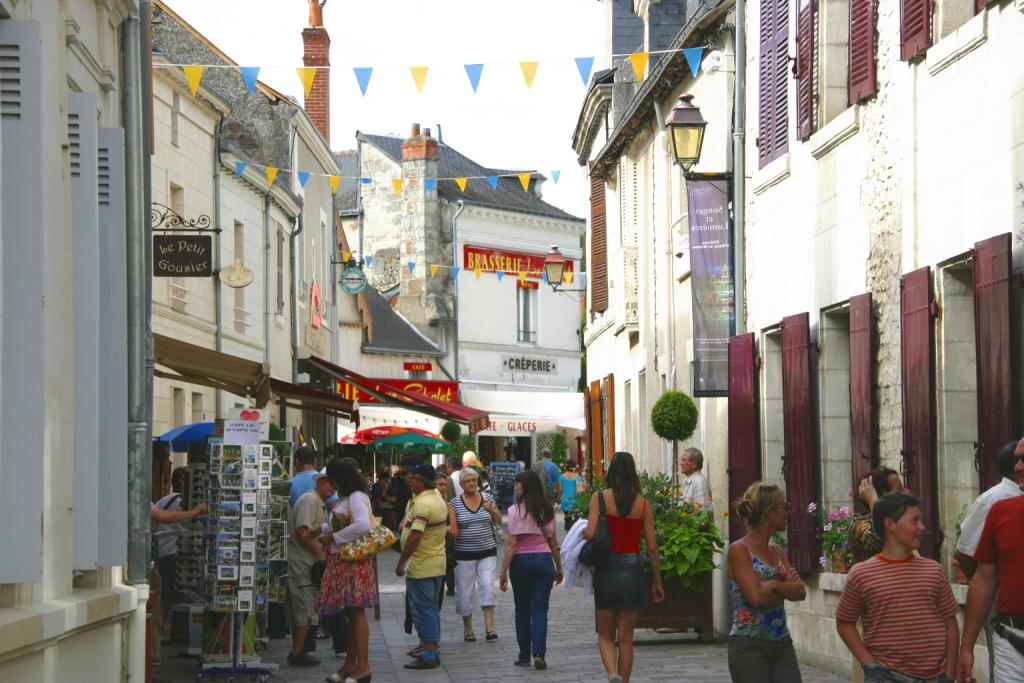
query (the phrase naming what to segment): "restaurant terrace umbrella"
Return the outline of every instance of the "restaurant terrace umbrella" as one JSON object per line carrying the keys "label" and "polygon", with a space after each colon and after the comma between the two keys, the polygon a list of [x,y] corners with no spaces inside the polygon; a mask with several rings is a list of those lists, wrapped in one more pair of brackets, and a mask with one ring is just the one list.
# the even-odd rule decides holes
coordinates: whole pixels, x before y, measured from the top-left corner
{"label": "restaurant terrace umbrella", "polygon": [[188,452],[190,443],[205,443],[207,437],[213,434],[215,430],[215,422],[200,422],[180,426],[170,430],[157,437],[156,440],[170,442],[172,451],[180,453]]}
{"label": "restaurant terrace umbrella", "polygon": [[400,433],[377,439],[368,445],[368,449],[375,452],[394,450],[409,450],[419,448],[425,448],[432,452],[449,452],[451,448],[450,444],[439,437],[429,433],[418,430]]}
{"label": "restaurant terrace umbrella", "polygon": [[404,433],[418,433],[440,439],[437,435],[426,431],[410,427],[393,426],[389,425],[387,426],[379,426],[362,429],[351,433],[341,438],[338,442],[344,445],[366,445],[374,442],[382,438],[388,437]]}

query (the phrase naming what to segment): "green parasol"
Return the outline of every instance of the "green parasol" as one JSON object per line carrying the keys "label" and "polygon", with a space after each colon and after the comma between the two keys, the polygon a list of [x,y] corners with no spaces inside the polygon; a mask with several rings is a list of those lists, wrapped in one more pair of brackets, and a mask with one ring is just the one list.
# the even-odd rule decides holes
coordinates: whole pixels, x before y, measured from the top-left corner
{"label": "green parasol", "polygon": [[448,442],[430,435],[416,432],[403,432],[378,439],[367,445],[367,449],[371,452],[376,452],[396,450],[405,450],[417,448],[424,448],[431,452],[446,453],[451,450],[451,446]]}

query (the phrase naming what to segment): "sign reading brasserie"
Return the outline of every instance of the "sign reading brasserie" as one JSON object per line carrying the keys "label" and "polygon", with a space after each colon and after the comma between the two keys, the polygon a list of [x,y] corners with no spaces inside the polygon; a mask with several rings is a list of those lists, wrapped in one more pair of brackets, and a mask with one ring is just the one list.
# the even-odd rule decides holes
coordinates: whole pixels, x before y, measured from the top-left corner
{"label": "sign reading brasserie", "polygon": [[155,277],[209,277],[213,275],[212,260],[212,237],[208,235],[153,235],[153,273]]}
{"label": "sign reading brasserie", "polygon": [[[541,279],[544,271],[544,263],[545,255],[532,254],[506,251],[492,248],[464,245],[463,262],[463,270],[472,271],[493,272],[502,271],[511,275],[526,273],[526,278]],[[573,273],[573,263],[570,259],[565,266],[565,272]]]}
{"label": "sign reading brasserie", "polygon": [[547,358],[520,356],[508,356],[502,356],[502,367],[506,370],[517,372],[548,374],[557,374],[557,364],[554,360]]}
{"label": "sign reading brasserie", "polygon": [[[388,388],[397,389],[409,393],[420,394],[432,399],[453,403],[457,401],[458,384],[456,382],[428,380],[384,379],[372,379],[377,389],[383,393],[388,393]],[[345,399],[362,403],[380,403],[379,399],[360,390],[354,386],[343,381],[337,381],[336,386],[336,392]]]}

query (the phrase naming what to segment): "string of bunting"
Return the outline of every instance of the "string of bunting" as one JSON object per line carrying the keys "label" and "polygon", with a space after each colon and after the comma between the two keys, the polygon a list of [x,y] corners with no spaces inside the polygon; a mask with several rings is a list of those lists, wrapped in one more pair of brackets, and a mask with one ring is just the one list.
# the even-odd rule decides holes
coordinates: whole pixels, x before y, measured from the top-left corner
{"label": "string of bunting", "polygon": [[[540,277],[545,285],[549,284],[546,271],[520,271],[516,272],[499,270],[487,271],[481,268],[476,268],[468,271],[460,267],[436,264],[429,264],[428,267],[431,279],[435,277],[440,270],[450,270],[453,277],[458,278],[462,273],[472,272],[476,280],[480,280],[484,272],[493,272],[500,283],[507,275],[515,276],[516,280],[521,284],[525,283],[528,278]],[[574,273],[570,270],[566,270],[563,274],[563,280],[565,284],[571,284],[574,279]],[[367,268],[371,268],[375,260],[373,256],[367,255],[364,259],[364,263]],[[404,266],[410,274],[414,272],[417,264],[410,260]],[[347,262],[354,256],[353,252],[342,251],[342,262]],[[400,261],[394,258],[390,258],[385,261],[391,267]]]}
{"label": "string of bunting", "polygon": [[[193,96],[197,93],[206,69],[231,69],[239,71],[249,92],[255,89],[261,69],[289,69],[294,68],[302,86],[304,94],[308,98],[319,69],[331,70],[331,66],[276,67],[239,66],[220,64],[187,64],[155,63],[153,67],[182,69]],[[638,81],[646,79],[650,55],[667,54],[682,52],[694,78],[699,73],[704,52],[710,45],[671,50],[651,51],[617,54],[611,57],[627,57]],[[486,64],[482,63],[463,64],[472,92],[477,94]],[[351,66],[352,71],[363,97],[367,93],[375,67]],[[588,86],[595,62],[595,56],[573,58],[583,86]],[[531,90],[540,65],[540,60],[527,60],[518,62],[527,90]],[[408,66],[409,73],[418,92],[423,93],[431,66]],[[491,65],[504,63],[492,61]]]}

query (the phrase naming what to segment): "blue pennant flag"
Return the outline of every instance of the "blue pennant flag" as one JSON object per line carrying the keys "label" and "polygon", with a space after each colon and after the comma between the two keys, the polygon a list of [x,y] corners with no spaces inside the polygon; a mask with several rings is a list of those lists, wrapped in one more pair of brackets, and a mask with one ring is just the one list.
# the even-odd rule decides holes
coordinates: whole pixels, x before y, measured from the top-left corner
{"label": "blue pennant flag", "polygon": [[236,161],[235,166],[236,176],[242,176],[247,167],[247,162],[243,161]]}
{"label": "blue pennant flag", "polygon": [[497,273],[496,274],[498,281],[502,280],[506,272],[499,270],[495,272]]}
{"label": "blue pennant flag", "polygon": [[464,66],[474,92],[475,94],[477,92],[484,65],[482,64],[467,64]]}
{"label": "blue pennant flag", "polygon": [[360,177],[360,182],[364,184],[372,184],[373,180],[369,177]]}
{"label": "blue pennant flag", "polygon": [[458,277],[461,271],[461,267],[453,267],[452,269],[453,277],[456,278]]}
{"label": "blue pennant flag", "polygon": [[373,71],[373,67],[354,67],[354,73],[362,93],[365,97]]}
{"label": "blue pennant flag", "polygon": [[310,176],[309,172],[300,171],[297,175],[298,175],[298,179],[301,187],[304,188]]}
{"label": "blue pennant flag", "polygon": [[434,192],[437,187],[437,179],[433,178],[425,178],[424,181],[425,188],[427,192]]}
{"label": "blue pennant flag", "polygon": [[495,175],[491,175],[487,176],[487,182],[491,185],[492,189],[497,190],[499,179],[499,177]]}
{"label": "blue pennant flag", "polygon": [[590,77],[593,67],[595,57],[580,57],[575,59],[576,64],[583,82],[585,86],[589,84]]}
{"label": "blue pennant flag", "polygon": [[260,69],[260,67],[240,67],[240,71],[246,85],[247,89],[250,93],[254,90]]}
{"label": "blue pennant flag", "polygon": [[560,170],[552,170],[551,172],[551,176],[553,180],[554,183],[557,184],[559,180],[560,176]]}
{"label": "blue pennant flag", "polygon": [[703,47],[697,47],[693,48],[684,48],[683,52],[690,69],[693,76],[696,77],[700,69],[701,62],[704,49]]}
{"label": "blue pennant flag", "polygon": [[547,285],[549,284],[546,270],[542,272],[542,279],[544,284]]}
{"label": "blue pennant flag", "polygon": [[365,264],[368,268],[372,266],[373,259],[373,255],[367,255],[364,260]]}
{"label": "blue pennant flag", "polygon": [[407,267],[410,273],[414,271],[416,264],[415,262],[408,262]]}

